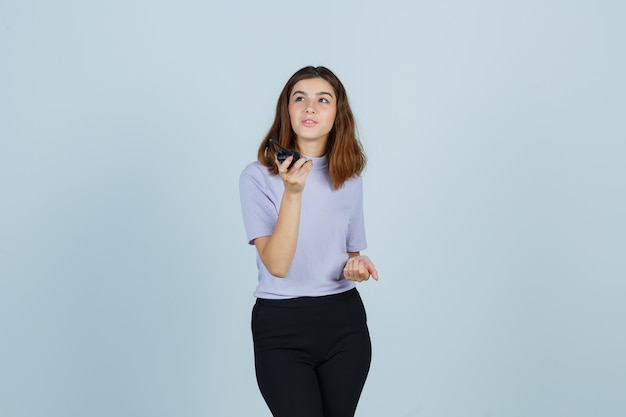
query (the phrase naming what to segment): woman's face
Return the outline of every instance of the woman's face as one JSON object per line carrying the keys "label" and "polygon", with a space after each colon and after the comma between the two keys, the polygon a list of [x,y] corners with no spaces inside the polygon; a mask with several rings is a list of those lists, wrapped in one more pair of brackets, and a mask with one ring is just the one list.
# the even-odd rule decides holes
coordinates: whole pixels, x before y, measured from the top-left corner
{"label": "woman's face", "polygon": [[337,106],[337,100],[336,93],[330,84],[325,80],[320,77],[302,80],[295,84],[290,95],[288,107],[291,125],[299,143],[311,141],[326,141],[331,130],[334,124]]}

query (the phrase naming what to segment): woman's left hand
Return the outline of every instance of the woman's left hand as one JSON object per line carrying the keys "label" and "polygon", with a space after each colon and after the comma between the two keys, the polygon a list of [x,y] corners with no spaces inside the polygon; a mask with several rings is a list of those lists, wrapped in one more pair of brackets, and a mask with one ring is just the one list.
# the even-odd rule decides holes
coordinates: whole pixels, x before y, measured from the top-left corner
{"label": "woman's left hand", "polygon": [[374,280],[378,280],[378,273],[372,261],[366,256],[359,256],[351,256],[347,261],[343,271],[345,279],[352,281],[361,282],[369,279],[370,275]]}

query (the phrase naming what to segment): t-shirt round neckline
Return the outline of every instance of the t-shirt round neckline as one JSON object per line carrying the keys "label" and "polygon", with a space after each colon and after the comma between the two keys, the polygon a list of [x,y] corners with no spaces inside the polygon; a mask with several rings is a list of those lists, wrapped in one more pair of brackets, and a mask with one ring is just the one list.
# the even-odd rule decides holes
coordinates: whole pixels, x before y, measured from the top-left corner
{"label": "t-shirt round neckline", "polygon": [[324,155],[320,157],[313,157],[306,155],[303,154],[304,157],[313,162],[313,169],[315,170],[322,169],[326,169],[327,167],[327,162],[326,155]]}

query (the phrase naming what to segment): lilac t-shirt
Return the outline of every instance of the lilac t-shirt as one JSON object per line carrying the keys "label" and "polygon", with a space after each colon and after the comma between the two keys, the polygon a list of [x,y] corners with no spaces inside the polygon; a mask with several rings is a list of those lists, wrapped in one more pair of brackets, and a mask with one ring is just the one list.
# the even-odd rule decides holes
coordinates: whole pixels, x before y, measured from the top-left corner
{"label": "lilac t-shirt", "polygon": [[[362,177],[356,177],[345,182],[342,188],[335,190],[331,181],[325,157],[317,158],[307,158],[313,160],[313,168],[307,177],[303,193],[298,240],[294,258],[287,276],[281,279],[270,274],[256,252],[256,259],[258,270],[258,284],[254,295],[259,298],[274,299],[284,299],[305,296],[319,296],[340,293],[355,287],[355,283],[347,280],[343,277],[343,268],[348,257],[347,252],[358,252],[366,249],[366,241],[363,212]],[[269,173],[268,169],[257,161],[246,166],[240,177],[240,195],[244,224],[249,244],[253,244],[255,238],[272,235],[276,223],[284,188],[282,179]]]}

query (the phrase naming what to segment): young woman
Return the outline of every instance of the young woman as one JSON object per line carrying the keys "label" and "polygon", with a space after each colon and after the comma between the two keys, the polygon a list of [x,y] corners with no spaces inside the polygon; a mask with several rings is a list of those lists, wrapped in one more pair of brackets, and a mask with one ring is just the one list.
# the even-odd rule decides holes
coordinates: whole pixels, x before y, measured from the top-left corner
{"label": "young woman", "polygon": [[[240,194],[244,223],[249,243],[257,248],[258,283],[255,293],[257,300],[251,314],[257,381],[264,399],[275,417],[346,417],[354,415],[370,366],[371,346],[364,308],[355,283],[378,277],[374,264],[360,253],[366,246],[364,223],[361,173],[365,165],[365,155],[355,133],[355,124],[344,87],[338,78],[326,67],[308,67],[298,70],[288,81],[279,97],[274,122],[258,151],[258,160],[245,168],[240,177]],[[270,139],[303,155],[295,161],[292,155],[281,163],[274,153],[279,150]]]}

